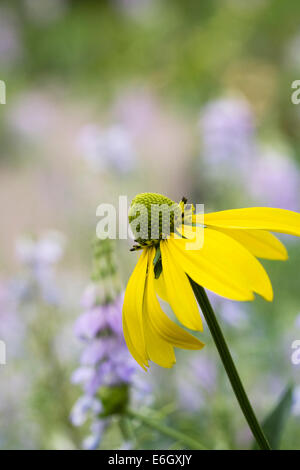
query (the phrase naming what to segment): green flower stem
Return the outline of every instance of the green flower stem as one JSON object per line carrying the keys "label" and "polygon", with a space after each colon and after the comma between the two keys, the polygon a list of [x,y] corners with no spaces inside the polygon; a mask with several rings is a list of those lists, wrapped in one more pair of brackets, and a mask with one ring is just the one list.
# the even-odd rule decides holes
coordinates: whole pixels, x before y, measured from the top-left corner
{"label": "green flower stem", "polygon": [[187,436],[184,434],[165,425],[153,418],[148,416],[143,415],[138,412],[129,409],[126,413],[129,417],[133,418],[146,425],[160,432],[160,433],[172,438],[180,442],[189,449],[195,449],[206,450],[204,446],[197,441],[192,438]]}
{"label": "green flower stem", "polygon": [[256,440],[260,449],[267,450],[272,450],[265,435],[256,417],[247,395],[236,368],[221,329],[209,300],[204,289],[196,283],[189,277],[189,280],[212,335],[231,384],[242,411]]}
{"label": "green flower stem", "polygon": [[121,416],[119,423],[120,430],[123,437],[124,441],[132,441],[134,438],[129,417],[125,416]]}

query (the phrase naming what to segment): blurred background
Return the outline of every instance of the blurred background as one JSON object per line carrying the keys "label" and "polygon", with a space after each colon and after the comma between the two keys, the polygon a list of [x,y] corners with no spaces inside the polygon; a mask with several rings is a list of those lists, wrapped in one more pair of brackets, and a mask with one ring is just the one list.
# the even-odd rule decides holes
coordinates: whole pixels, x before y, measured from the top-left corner
{"label": "blurred background", "polygon": [[[185,3],[180,0],[0,0],[0,79],[6,83],[6,104],[0,104],[0,204],[1,220],[0,243],[0,339],[6,343],[6,365],[0,365],[0,449],[151,448],[183,448],[179,444],[134,420],[126,427],[116,415],[100,418],[99,386],[114,386],[114,380],[99,378],[99,363],[108,360],[97,344],[102,326],[92,322],[95,310],[107,303],[107,277],[114,289],[109,299],[120,322],[122,291],[136,262],[136,253],[129,253],[130,241],[119,241],[103,252],[92,247],[97,221],[96,208],[102,202],[117,204],[119,195],[127,195],[129,201],[139,192],[160,192],[177,201],[184,195],[193,203],[205,203],[205,211],[261,205],[300,211],[300,107],[291,103],[291,83],[300,77],[300,2],[273,0],[191,0]],[[300,427],[300,367],[291,363],[292,342],[300,337],[299,243],[286,235],[290,259],[286,262],[264,262],[274,286],[275,300],[270,304],[258,298],[253,303],[236,303],[211,297],[249,394],[261,421],[276,406],[288,384],[293,383],[292,400],[281,433],[281,448],[299,449]],[[210,449],[251,448],[252,439],[233,395],[206,326],[201,338],[207,345],[201,353],[177,352],[177,365],[169,371],[152,367],[147,374],[136,370],[128,355],[126,378],[118,368],[119,383],[126,383],[132,406],[197,439]],[[115,348],[124,348],[118,326],[109,324]],[[99,268],[112,253],[116,255],[109,272]],[[93,257],[96,262],[96,274],[91,278]],[[91,370],[98,370],[91,383]]]}

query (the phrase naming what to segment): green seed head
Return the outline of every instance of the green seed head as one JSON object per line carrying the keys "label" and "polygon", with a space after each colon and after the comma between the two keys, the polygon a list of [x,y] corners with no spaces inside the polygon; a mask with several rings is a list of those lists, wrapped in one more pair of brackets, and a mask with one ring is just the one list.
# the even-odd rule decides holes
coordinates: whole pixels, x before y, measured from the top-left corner
{"label": "green seed head", "polygon": [[132,200],[128,216],[131,228],[136,240],[140,243],[154,243],[164,238],[174,231],[175,220],[181,215],[181,209],[179,205],[170,199],[160,194],[152,193],[141,193]]}

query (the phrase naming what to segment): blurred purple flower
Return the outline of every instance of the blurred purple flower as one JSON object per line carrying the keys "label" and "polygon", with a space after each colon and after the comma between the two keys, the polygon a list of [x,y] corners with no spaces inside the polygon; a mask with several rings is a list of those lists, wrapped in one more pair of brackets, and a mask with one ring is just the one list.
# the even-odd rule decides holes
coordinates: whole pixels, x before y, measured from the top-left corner
{"label": "blurred purple flower", "polygon": [[101,442],[103,434],[108,425],[110,421],[109,419],[101,419],[94,421],[93,421],[91,425],[91,434],[84,439],[83,444],[83,448],[86,450],[94,450],[98,448]]}
{"label": "blurred purple flower", "polygon": [[108,310],[108,306],[104,306],[98,305],[100,306],[95,307],[81,315],[78,319],[75,324],[75,334],[80,338],[88,338],[92,339],[96,336],[98,332],[105,329],[107,324],[106,319],[105,311]]}
{"label": "blurred purple flower", "polygon": [[131,136],[124,126],[120,125],[113,125],[105,129],[101,129],[97,124],[88,124],[83,127],[79,134],[78,141],[78,146],[81,153],[86,160],[94,170],[99,171],[114,170],[120,173],[127,173],[133,170],[136,159],[136,153],[134,149],[133,141]]}
{"label": "blurred purple flower", "polygon": [[222,168],[231,168],[231,171],[239,171],[241,174],[246,175],[253,155],[255,152],[255,131],[254,118],[250,107],[246,101],[238,98],[223,98],[208,103],[203,109],[201,113],[199,124],[202,143],[202,154],[204,161],[207,166],[215,175],[223,178]]}
{"label": "blurred purple flower", "polygon": [[[85,394],[94,395],[101,386],[116,386],[124,384],[131,384],[137,371],[137,365],[129,354],[124,341],[119,338],[117,342],[113,343],[113,340],[109,343],[107,338],[102,338],[87,346],[81,358],[81,364],[85,366],[90,365],[90,375],[86,369],[79,368],[80,373],[75,378],[82,378]],[[74,381],[74,373],[73,380]]]}
{"label": "blurred purple flower", "polygon": [[263,204],[285,209],[294,210],[299,210],[300,200],[300,172],[296,162],[292,159],[288,153],[282,153],[271,148],[266,148],[253,160],[253,171],[249,172],[248,186],[249,192],[258,204]]}
{"label": "blurred purple flower", "polygon": [[120,321],[120,313],[122,306],[122,302],[123,296],[119,296],[113,303],[101,305],[95,305],[79,317],[75,325],[75,334],[81,338],[93,338],[100,332],[104,330],[109,329],[117,335],[122,335],[122,324]]}
{"label": "blurred purple flower", "polygon": [[211,396],[215,393],[217,386],[217,366],[213,359],[203,355],[196,359],[192,357],[189,361],[188,365],[181,374],[178,374],[177,387],[178,397],[182,407],[191,412],[201,409],[204,406],[207,396]]}
{"label": "blurred purple flower", "polygon": [[44,300],[49,303],[58,303],[58,290],[54,280],[54,272],[53,267],[61,258],[63,254],[65,241],[63,235],[57,232],[47,232],[47,233],[37,240],[27,237],[21,237],[16,243],[16,254],[19,261],[25,266],[28,271],[29,277],[27,284],[29,289],[33,289],[32,281],[36,282],[41,292],[41,294]]}
{"label": "blurred purple flower", "polygon": [[221,317],[229,326],[243,328],[248,325],[248,318],[247,313],[244,306],[239,302],[232,301],[221,297],[212,292],[209,291],[208,294],[209,299],[213,307],[216,311]]}
{"label": "blurred purple flower", "polygon": [[28,237],[23,237],[16,241],[16,253],[19,260],[23,263],[34,267],[41,265],[51,265],[57,263],[61,258],[63,254],[64,237],[59,232],[49,232],[36,241]]}
{"label": "blurred purple flower", "polygon": [[100,361],[105,358],[105,355],[111,354],[115,346],[114,342],[111,338],[107,338],[103,337],[95,340],[89,344],[85,348],[81,357],[81,365],[96,365]]}
{"label": "blurred purple flower", "polygon": [[7,351],[8,359],[21,356],[24,353],[23,348],[23,342],[25,334],[25,325],[20,317],[18,309],[22,297],[17,289],[15,289],[16,283],[8,281],[4,281],[0,283],[0,338],[7,346]]}
{"label": "blurred purple flower", "polygon": [[116,103],[114,113],[116,116],[116,120],[121,122],[124,127],[135,137],[138,137],[142,134],[152,132],[152,129],[158,119],[159,113],[158,105],[155,99],[151,94],[146,92],[143,90],[134,90],[134,92],[130,92],[122,96]]}
{"label": "blurred purple flower", "polygon": [[295,321],[295,326],[296,328],[300,328],[300,313],[296,316]]}
{"label": "blurred purple flower", "polygon": [[[123,294],[117,296],[114,301],[103,304],[98,303],[97,289],[92,289],[90,285],[84,294],[82,303],[87,310],[79,317],[75,325],[75,334],[86,344],[80,359],[81,366],[73,374],[71,379],[73,383],[80,384],[84,391],[84,399],[76,403],[71,415],[71,421],[82,422],[82,415],[86,416],[86,404],[91,408],[88,398],[96,397],[100,387],[112,387],[127,386],[140,388],[141,396],[150,393],[144,388],[140,387],[135,379],[138,367],[128,350],[123,336],[122,325],[122,312]],[[93,449],[99,445],[102,435],[109,421],[100,419],[98,410],[93,409],[91,434],[83,443],[84,448]]]}
{"label": "blurred purple flower", "polygon": [[195,412],[193,411],[200,410],[205,404],[205,399],[203,393],[197,389],[197,387],[188,381],[181,378],[178,382],[177,390],[178,398],[181,408],[186,410],[190,412]]}
{"label": "blurred purple flower", "polygon": [[99,414],[102,410],[102,406],[100,401],[93,397],[85,395],[79,398],[72,409],[70,417],[71,421],[74,426],[80,426],[85,423],[88,417],[89,411],[93,414]]}
{"label": "blurred purple flower", "polygon": [[28,92],[19,96],[18,98],[9,109],[7,115],[8,124],[14,132],[27,139],[35,141],[47,137],[49,131],[57,119],[58,114],[55,103],[53,103],[53,100],[44,93],[40,92]]}
{"label": "blurred purple flower", "polygon": [[212,393],[216,388],[217,372],[217,368],[216,364],[212,359],[203,355],[198,358],[192,358],[190,365],[192,369],[192,372],[197,383],[204,388],[207,392]]}
{"label": "blurred purple flower", "polygon": [[244,308],[237,302],[231,301],[224,299],[220,308],[220,314],[223,320],[229,325],[233,327],[244,327],[247,325],[248,321],[247,315]]}
{"label": "blurred purple flower", "polygon": [[84,384],[92,380],[92,379],[94,375],[94,371],[92,368],[88,367],[80,367],[74,371],[71,378],[71,382],[74,384]]}
{"label": "blurred purple flower", "polygon": [[298,386],[294,388],[292,398],[292,414],[295,416],[300,416],[300,386]]}

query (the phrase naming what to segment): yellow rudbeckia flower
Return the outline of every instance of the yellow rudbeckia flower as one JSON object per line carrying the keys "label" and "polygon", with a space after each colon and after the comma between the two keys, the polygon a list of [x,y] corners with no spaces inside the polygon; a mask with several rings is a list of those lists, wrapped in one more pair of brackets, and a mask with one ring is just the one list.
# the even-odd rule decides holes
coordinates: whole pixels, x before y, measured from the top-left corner
{"label": "yellow rudbeckia flower", "polygon": [[[171,218],[171,232],[168,238],[164,240],[161,217],[159,221],[159,237],[154,239],[137,238],[136,249],[142,249],[142,253],[130,278],[126,289],[123,310],[123,326],[126,342],[131,353],[138,363],[146,370],[150,360],[164,367],[171,367],[176,361],[173,347],[187,349],[200,349],[205,345],[171,320],[163,311],[158,300],[158,296],[168,302],[177,318],[183,326],[196,331],[203,331],[199,309],[188,277],[201,286],[229,299],[239,301],[253,301],[255,292],[270,302],[273,298],[272,286],[266,271],[257,258],[284,260],[288,258],[287,251],[283,244],[270,232],[278,232],[300,236],[300,214],[282,209],[255,207],[204,214],[203,227],[197,226],[197,217],[193,214],[183,221],[183,237],[176,236],[175,217]],[[129,217],[130,223],[135,218],[131,216],[137,204],[143,204],[148,212],[148,221],[151,222],[150,207],[156,204],[175,205],[173,201],[164,196],[152,193],[144,193],[137,196],[132,202]],[[193,242],[193,238],[189,236],[189,231],[195,235],[200,230],[204,230],[203,245],[199,250],[189,249],[189,244]],[[177,207],[183,208],[181,202]]]}

